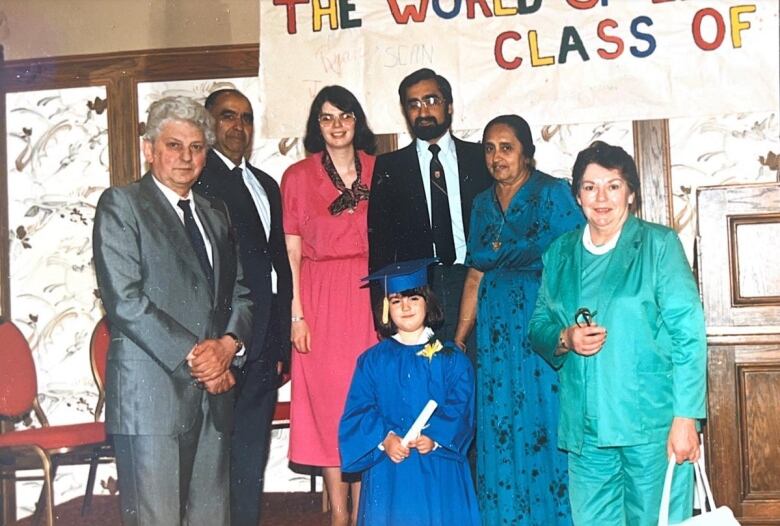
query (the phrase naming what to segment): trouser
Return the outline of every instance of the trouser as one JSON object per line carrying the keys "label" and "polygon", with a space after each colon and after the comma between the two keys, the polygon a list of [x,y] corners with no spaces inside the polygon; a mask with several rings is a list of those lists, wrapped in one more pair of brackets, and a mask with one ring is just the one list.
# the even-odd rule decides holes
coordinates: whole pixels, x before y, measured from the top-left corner
{"label": "trouser", "polygon": [[[437,265],[432,266],[430,277],[431,287],[440,303],[444,314],[444,324],[435,332],[444,340],[453,340],[459,319],[459,308],[465,280],[469,268],[459,263],[451,266]],[[466,342],[467,347],[466,352],[476,372],[476,330],[472,330]],[[476,485],[477,476],[476,471],[476,432],[475,437],[467,453],[472,479]]]}
{"label": "trouser", "polygon": [[269,455],[272,421],[278,393],[279,378],[274,357],[279,355],[279,349],[283,346],[281,338],[289,339],[289,334],[281,335],[279,328],[277,296],[273,295],[269,325],[266,332],[265,341],[252,343],[262,346],[261,359],[249,361],[241,371],[237,371],[236,400],[234,414],[234,427],[231,439],[230,492],[231,526],[257,526],[260,521],[262,506],[261,498],[263,491],[265,471]]}
{"label": "trouser", "polygon": [[[444,340],[450,340],[454,338],[459,318],[460,303],[468,267],[458,264],[450,266],[436,265],[432,267],[430,283],[431,287],[442,307],[444,315],[444,324],[435,332]],[[476,368],[476,331],[472,330],[467,342],[467,354],[471,361]]]}
{"label": "trouser", "polygon": [[[568,452],[570,495],[573,521],[576,526],[656,526],[665,474],[668,463],[666,440],[643,445],[620,447],[597,447],[595,421],[587,418],[586,422],[583,447],[580,453]],[[693,484],[693,465],[687,462],[676,467],[672,485],[669,519],[672,524],[692,516]]]}
{"label": "trouser", "polygon": [[229,525],[228,438],[215,429],[210,413],[208,398],[204,394],[201,415],[189,431],[176,435],[113,435],[114,439],[122,520],[124,526],[225,526]]}

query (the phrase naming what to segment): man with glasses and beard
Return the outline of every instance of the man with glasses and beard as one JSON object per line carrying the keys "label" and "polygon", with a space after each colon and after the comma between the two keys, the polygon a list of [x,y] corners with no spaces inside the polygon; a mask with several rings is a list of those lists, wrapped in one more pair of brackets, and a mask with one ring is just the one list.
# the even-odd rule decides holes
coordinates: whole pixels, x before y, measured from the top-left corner
{"label": "man with glasses and beard", "polygon": [[[402,149],[377,157],[369,201],[368,217],[369,243],[369,269],[372,273],[390,263],[437,256],[440,263],[432,267],[429,282],[444,308],[445,322],[436,335],[445,340],[453,339],[458,320],[459,306],[467,269],[464,264],[472,201],[477,194],[489,187],[492,181],[487,171],[481,144],[463,141],[453,136],[450,131],[453,99],[450,83],[431,69],[423,68],[412,73],[402,80],[398,90],[401,106],[415,141]],[[372,291],[372,300],[381,301],[383,291],[377,286]],[[467,353],[474,362],[474,345],[467,344]]]}

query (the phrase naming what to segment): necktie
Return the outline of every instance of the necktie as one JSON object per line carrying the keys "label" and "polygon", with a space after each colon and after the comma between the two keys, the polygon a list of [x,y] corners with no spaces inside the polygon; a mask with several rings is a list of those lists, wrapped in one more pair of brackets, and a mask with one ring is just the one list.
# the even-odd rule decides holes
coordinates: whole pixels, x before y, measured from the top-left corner
{"label": "necktie", "polygon": [[456,256],[453,237],[451,217],[448,198],[446,181],[443,167],[438,157],[441,148],[436,144],[432,144],[428,146],[432,154],[430,165],[431,221],[436,254],[444,265],[451,265],[455,260]]}
{"label": "necktie", "polygon": [[182,199],[177,203],[184,213],[184,225],[193,248],[201,266],[208,280],[210,286],[213,291],[214,285],[214,274],[208,256],[204,240],[194,218],[189,199]]}

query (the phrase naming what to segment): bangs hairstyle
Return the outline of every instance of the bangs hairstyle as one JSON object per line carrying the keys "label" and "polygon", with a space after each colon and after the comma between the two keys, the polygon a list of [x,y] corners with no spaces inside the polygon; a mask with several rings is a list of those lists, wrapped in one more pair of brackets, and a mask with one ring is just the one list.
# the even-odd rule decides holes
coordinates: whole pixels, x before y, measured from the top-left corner
{"label": "bangs hairstyle", "polygon": [[188,97],[182,96],[171,96],[162,98],[152,103],[149,108],[143,139],[153,143],[157,138],[166,124],[170,121],[188,122],[198,128],[203,132],[206,143],[210,147],[215,143],[214,122],[213,118],[203,105]]}
{"label": "bangs hairstyle", "polygon": [[[426,301],[426,314],[424,322],[426,326],[430,327],[435,330],[441,326],[444,320],[444,314],[439,300],[428,284],[423,286],[395,293],[403,297],[420,296]],[[389,337],[397,333],[397,327],[390,316],[387,324],[383,324],[381,319],[382,301],[375,306],[374,313],[378,330],[383,337]]]}
{"label": "bangs hairstyle", "polygon": [[368,126],[367,119],[363,109],[356,97],[347,89],[339,85],[325,86],[317,95],[312,102],[306,126],[306,134],[304,138],[304,148],[310,153],[319,153],[325,149],[325,143],[320,126],[319,119],[324,103],[328,102],[343,112],[352,112],[355,116],[355,132],[353,143],[355,150],[361,150],[372,155],[376,149],[376,139],[374,134]]}
{"label": "bangs hairstyle", "polygon": [[641,187],[635,161],[623,148],[611,145],[601,141],[594,141],[590,146],[579,153],[572,170],[572,193],[577,199],[585,170],[591,164],[596,164],[609,170],[618,170],[625,181],[634,195],[634,203],[630,206],[634,212],[641,207]]}

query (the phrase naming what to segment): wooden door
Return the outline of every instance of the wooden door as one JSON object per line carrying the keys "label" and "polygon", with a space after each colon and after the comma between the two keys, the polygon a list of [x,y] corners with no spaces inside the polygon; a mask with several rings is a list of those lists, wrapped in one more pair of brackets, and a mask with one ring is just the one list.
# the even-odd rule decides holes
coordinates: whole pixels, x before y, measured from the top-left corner
{"label": "wooden door", "polygon": [[743,525],[780,524],[780,183],[700,188],[698,192],[698,273],[705,311],[708,337],[709,411],[706,452],[716,503],[730,506]]}

